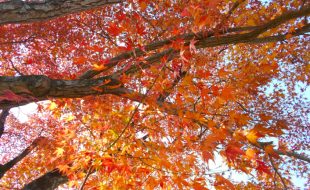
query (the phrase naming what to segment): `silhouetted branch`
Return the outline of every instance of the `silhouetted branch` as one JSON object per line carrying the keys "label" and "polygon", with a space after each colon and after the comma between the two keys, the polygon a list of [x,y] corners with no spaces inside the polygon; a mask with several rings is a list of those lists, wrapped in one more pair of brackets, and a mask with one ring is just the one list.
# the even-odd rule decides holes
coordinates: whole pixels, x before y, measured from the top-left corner
{"label": "silhouetted branch", "polygon": [[0,115],[0,139],[4,131],[5,122],[7,117],[9,114],[9,109],[3,109]]}
{"label": "silhouetted branch", "polygon": [[32,142],[30,146],[29,146],[20,154],[13,159],[6,163],[7,164],[1,165],[0,166],[0,180],[4,175],[5,173],[13,167],[24,158],[36,147],[37,147],[37,146],[39,142],[42,138],[38,138],[36,139]]}

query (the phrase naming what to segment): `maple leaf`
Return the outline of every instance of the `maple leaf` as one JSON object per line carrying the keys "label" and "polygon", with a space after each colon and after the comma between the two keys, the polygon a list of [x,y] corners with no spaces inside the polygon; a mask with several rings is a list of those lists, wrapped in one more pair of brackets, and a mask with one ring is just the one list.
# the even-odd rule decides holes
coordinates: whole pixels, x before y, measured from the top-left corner
{"label": "maple leaf", "polygon": [[56,109],[57,108],[57,104],[55,102],[51,102],[49,106],[49,109],[52,110]]}
{"label": "maple leaf", "polygon": [[4,90],[2,93],[2,95],[0,95],[0,102],[2,101],[6,101],[21,102],[26,100],[28,99],[24,97],[16,94],[13,92],[9,90]]}
{"label": "maple leaf", "polygon": [[76,64],[83,64],[88,60],[87,57],[82,57],[84,56],[80,57],[77,57],[73,59],[73,63]]}
{"label": "maple leaf", "polygon": [[225,151],[227,159],[230,162],[234,162],[234,160],[241,155],[244,155],[245,154],[243,150],[241,150],[241,148],[239,146],[235,145],[228,145],[228,146]]}
{"label": "maple leaf", "polygon": [[252,143],[256,144],[257,143],[257,139],[259,138],[258,132],[252,130],[246,134],[246,138]]}
{"label": "maple leaf", "polygon": [[268,145],[264,147],[265,152],[274,157],[279,158],[280,158],[278,154],[274,151],[274,149],[272,145]]}
{"label": "maple leaf", "polygon": [[106,68],[104,64],[100,64],[94,63],[93,65],[93,69],[96,71],[101,71],[105,69]]}
{"label": "maple leaf", "polygon": [[121,27],[116,24],[117,23],[112,22],[109,24],[109,28],[108,26],[107,31],[111,34],[109,35],[115,36],[119,35],[121,32]]}
{"label": "maple leaf", "polygon": [[184,8],[182,12],[181,11],[181,16],[184,17],[191,16],[191,15],[187,8]]}
{"label": "maple leaf", "polygon": [[209,190],[207,188],[200,184],[201,183],[194,182],[192,186],[193,186],[194,190]]}
{"label": "maple leaf", "polygon": [[213,160],[214,158],[213,154],[209,152],[205,151],[202,153],[203,160],[204,159],[207,163],[209,160]]}
{"label": "maple leaf", "polygon": [[233,88],[229,86],[227,86],[223,88],[221,93],[221,97],[226,100],[233,100],[234,98],[233,92]]}
{"label": "maple leaf", "polygon": [[246,158],[252,159],[256,157],[256,153],[255,150],[254,150],[250,148],[246,150],[245,155],[248,157]]}
{"label": "maple leaf", "polygon": [[64,151],[64,149],[59,147],[57,147],[54,153],[55,153],[57,157],[59,157],[63,155]]}
{"label": "maple leaf", "polygon": [[[63,173],[68,173],[69,169],[69,166],[65,164],[66,165],[58,165],[57,168]],[[57,154],[57,156],[58,156],[58,155]]]}
{"label": "maple leaf", "polygon": [[216,175],[216,182],[214,184],[215,187],[223,187],[225,189],[233,190],[236,189],[234,185],[228,180],[220,175]]}
{"label": "maple leaf", "polygon": [[262,173],[263,172],[269,174],[271,174],[271,172],[268,166],[263,162],[259,160],[256,160],[257,166],[256,168],[258,172]]}
{"label": "maple leaf", "polygon": [[34,60],[31,58],[27,58],[25,62],[25,64],[29,64],[29,65],[34,63]]}

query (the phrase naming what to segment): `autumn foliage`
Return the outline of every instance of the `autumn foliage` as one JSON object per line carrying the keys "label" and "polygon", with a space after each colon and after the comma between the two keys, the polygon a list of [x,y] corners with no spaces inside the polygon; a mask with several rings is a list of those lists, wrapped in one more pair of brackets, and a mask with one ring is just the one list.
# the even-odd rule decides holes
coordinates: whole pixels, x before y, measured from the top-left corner
{"label": "autumn foliage", "polygon": [[[66,189],[234,189],[293,189],[297,188],[291,180],[293,176],[309,179],[309,122],[310,118],[309,85],[310,81],[309,38],[310,27],[307,16],[310,12],[310,2],[299,0],[274,0],[270,1],[248,0],[183,0],[179,1],[165,0],[130,0],[118,1],[65,14],[41,18],[40,14],[30,13],[37,19],[11,20],[0,22],[0,133],[0,173],[0,189],[53,189],[59,187]],[[37,111],[30,114],[27,122],[22,122],[12,108],[20,107],[20,111],[27,112],[27,107],[20,106],[37,103]],[[214,163],[224,165],[220,169],[214,168]],[[0,5],[0,14],[5,8],[3,1]],[[29,6],[35,6],[28,0]]]}

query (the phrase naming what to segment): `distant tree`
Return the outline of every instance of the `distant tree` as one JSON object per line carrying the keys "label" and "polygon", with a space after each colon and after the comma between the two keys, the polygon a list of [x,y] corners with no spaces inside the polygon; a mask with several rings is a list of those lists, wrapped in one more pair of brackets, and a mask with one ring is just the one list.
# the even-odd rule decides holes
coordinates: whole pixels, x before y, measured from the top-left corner
{"label": "distant tree", "polygon": [[[0,114],[1,189],[54,189],[61,185],[65,188],[92,189],[205,189],[213,187],[217,189],[290,189],[295,188],[290,180],[293,175],[308,178],[310,158],[304,150],[309,150],[309,113],[310,109],[309,94],[305,92],[309,87],[309,37],[310,27],[307,16],[310,12],[309,2],[300,0],[247,1],[201,0],[182,1],[162,0],[69,0],[47,0],[43,1],[1,1],[0,6]],[[25,123],[14,117],[10,109],[35,102],[38,107]],[[210,161],[216,161],[216,154],[229,169],[217,171],[209,168]],[[233,181],[237,171],[249,176],[246,182]]]}

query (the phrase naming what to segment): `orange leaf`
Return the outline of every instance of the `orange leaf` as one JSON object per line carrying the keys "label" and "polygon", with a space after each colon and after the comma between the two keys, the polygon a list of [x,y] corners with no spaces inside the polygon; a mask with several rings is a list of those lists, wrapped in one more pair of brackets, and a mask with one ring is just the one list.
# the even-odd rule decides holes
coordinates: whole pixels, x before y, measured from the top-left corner
{"label": "orange leaf", "polygon": [[265,152],[272,156],[276,157],[277,158],[281,158],[279,156],[274,150],[272,145],[268,145],[264,147]]}
{"label": "orange leaf", "polygon": [[264,121],[268,121],[273,118],[272,117],[272,116],[264,114],[261,114],[259,115],[262,120]]}
{"label": "orange leaf", "polygon": [[230,181],[223,177],[219,175],[216,175],[216,183],[215,181],[214,186],[217,188],[215,189],[219,189],[216,187],[220,187],[220,189],[234,190],[235,188],[235,187]]}
{"label": "orange leaf", "polygon": [[54,151],[56,152],[54,152],[57,156],[58,157],[62,156],[64,152],[64,149],[59,147]]}
{"label": "orange leaf", "polygon": [[223,88],[221,95],[222,98],[226,100],[233,100],[234,98],[233,92],[233,88],[229,86],[227,86]]}
{"label": "orange leaf", "polygon": [[252,143],[256,144],[257,142],[258,137],[259,139],[259,134],[255,131],[251,130],[246,136],[247,139]]}
{"label": "orange leaf", "polygon": [[246,150],[246,154],[247,158],[252,159],[256,157],[256,153],[255,150],[254,150],[250,148]]}
{"label": "orange leaf", "polygon": [[105,69],[106,68],[103,64],[99,64],[95,63],[94,65],[93,63],[93,70],[97,71],[101,71]]}
{"label": "orange leaf", "polygon": [[84,64],[87,60],[87,58],[85,57],[77,57],[73,59],[73,63],[76,64]]}

